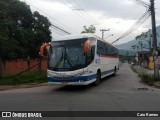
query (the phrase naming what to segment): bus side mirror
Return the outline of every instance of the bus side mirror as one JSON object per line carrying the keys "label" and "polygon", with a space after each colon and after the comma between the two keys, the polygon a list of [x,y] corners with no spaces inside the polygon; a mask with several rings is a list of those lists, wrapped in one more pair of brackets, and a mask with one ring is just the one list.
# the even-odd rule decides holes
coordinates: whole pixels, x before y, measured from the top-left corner
{"label": "bus side mirror", "polygon": [[87,54],[89,50],[90,40],[87,40],[84,45],[84,53]]}
{"label": "bus side mirror", "polygon": [[50,47],[50,44],[43,44],[40,48],[40,56],[44,56],[44,51],[47,46]]}

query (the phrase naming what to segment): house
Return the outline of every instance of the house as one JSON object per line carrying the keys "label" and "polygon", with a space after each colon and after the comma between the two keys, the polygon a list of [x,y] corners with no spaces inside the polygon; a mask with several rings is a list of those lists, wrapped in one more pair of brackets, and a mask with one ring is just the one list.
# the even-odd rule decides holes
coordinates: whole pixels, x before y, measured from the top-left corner
{"label": "house", "polygon": [[149,58],[151,55],[150,51],[138,51],[136,55],[136,58],[135,58],[137,62],[137,64],[143,67],[148,68],[149,68],[149,62],[150,62]]}

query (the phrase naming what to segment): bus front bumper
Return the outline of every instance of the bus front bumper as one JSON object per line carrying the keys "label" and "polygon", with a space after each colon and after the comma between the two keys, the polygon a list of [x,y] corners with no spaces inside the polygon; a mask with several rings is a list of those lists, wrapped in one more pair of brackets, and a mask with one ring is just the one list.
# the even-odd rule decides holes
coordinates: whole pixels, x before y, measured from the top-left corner
{"label": "bus front bumper", "polygon": [[83,76],[72,78],[62,79],[64,78],[59,78],[47,77],[48,81],[48,83],[52,84],[63,85],[87,85],[94,82],[95,80],[96,82],[96,75],[92,75],[88,76]]}

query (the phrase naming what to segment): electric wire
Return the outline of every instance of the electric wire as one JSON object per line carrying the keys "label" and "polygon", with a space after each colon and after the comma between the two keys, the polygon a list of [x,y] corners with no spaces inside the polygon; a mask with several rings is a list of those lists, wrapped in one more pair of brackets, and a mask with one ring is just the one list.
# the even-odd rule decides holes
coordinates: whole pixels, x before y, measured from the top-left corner
{"label": "electric wire", "polygon": [[[91,19],[89,20],[95,23],[95,24],[99,24],[95,19],[86,12],[76,0],[72,0],[73,3],[78,7],[79,11],[79,13],[80,11],[83,15],[87,16],[88,19]],[[81,12],[82,10],[84,12]],[[71,0],[67,0],[69,1]],[[70,3],[71,3],[71,2],[70,1]],[[84,14],[84,13],[85,13],[86,14]]]}
{"label": "electric wire", "polygon": [[141,0],[135,0],[136,2],[143,6],[147,8],[151,7],[150,6],[149,4]]}
{"label": "electric wire", "polygon": [[[41,11],[52,19],[55,21],[53,22],[58,22],[54,24],[56,24],[59,25],[57,24],[61,25],[61,29],[63,26],[66,30],[67,29],[73,33],[75,33],[75,30],[73,30],[67,26],[63,24],[54,18],[52,16],[41,10]],[[34,1],[34,3],[39,4],[38,2]],[[33,1],[32,0],[32,2],[33,2]]]}
{"label": "electric wire", "polygon": [[[74,9],[69,6],[67,2],[68,1],[64,1],[62,0],[62,3],[66,6],[73,11],[74,11],[75,14],[80,17],[87,23],[91,24],[91,21],[89,20],[81,14],[78,12],[77,11],[75,7]],[[70,4],[73,6],[71,3]]]}
{"label": "electric wire", "polygon": [[54,29],[53,28],[54,33],[64,36],[65,35],[61,33]]}
{"label": "electric wire", "polygon": [[116,40],[112,42],[112,44],[127,36],[137,29],[138,27],[139,29],[139,25],[140,26],[149,18],[150,14],[149,10],[145,12],[135,23],[135,24],[130,27],[129,30],[128,30],[117,39]]}
{"label": "electric wire", "polygon": [[[46,13],[35,6],[29,2],[25,2],[29,4],[36,9],[40,11],[44,14],[48,16],[52,19],[58,23],[62,26],[66,27],[66,28],[71,29],[62,24],[56,20],[51,16]],[[56,28],[62,31],[63,32],[67,33],[68,34],[72,34],[68,31],[64,30],[57,25],[56,25],[50,24],[57,27]]]}
{"label": "electric wire", "polygon": [[67,34],[72,34],[68,32],[52,24],[50,25],[53,26],[53,27],[58,29],[63,32]]}
{"label": "electric wire", "polygon": [[67,34],[62,33],[62,32],[55,28],[51,28],[53,27],[50,28],[55,32],[53,33],[56,33],[63,36]]}
{"label": "electric wire", "polygon": [[[42,12],[44,14],[51,18],[51,19],[54,20],[55,22],[58,22],[54,24],[57,24],[57,25],[60,24],[62,26],[68,29],[71,29],[61,23],[54,18],[45,12],[40,9],[32,4],[28,2],[33,7],[36,9]],[[33,2],[33,1],[32,1]],[[27,2],[26,3],[27,3]],[[34,3],[35,3],[35,2]],[[37,4],[37,3],[36,3]],[[58,24],[57,23],[58,23]]]}
{"label": "electric wire", "polygon": [[140,24],[135,25],[134,23],[135,27],[131,27],[131,29],[130,29],[126,32],[120,37],[116,40],[113,42],[112,43],[112,44],[127,36],[137,29],[140,25],[144,23],[149,17],[150,15],[147,16],[147,17],[140,22]]}

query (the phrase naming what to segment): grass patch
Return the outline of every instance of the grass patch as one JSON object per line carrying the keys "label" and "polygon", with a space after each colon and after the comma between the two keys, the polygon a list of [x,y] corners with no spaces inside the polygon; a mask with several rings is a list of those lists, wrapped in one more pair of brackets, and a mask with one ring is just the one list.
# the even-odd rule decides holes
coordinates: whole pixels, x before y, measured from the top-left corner
{"label": "grass patch", "polygon": [[15,85],[20,84],[35,83],[40,83],[47,82],[46,73],[47,72],[39,72],[34,71],[30,72],[27,72],[17,76],[11,77],[11,75],[8,75],[0,79],[0,85]]}
{"label": "grass patch", "polygon": [[131,67],[132,71],[138,74],[139,77],[141,78],[142,82],[147,83],[149,85],[154,85],[155,82],[159,80],[155,80],[157,79],[154,77],[155,76],[150,74],[139,72],[133,67]]}
{"label": "grass patch", "polygon": [[143,74],[138,74],[138,75],[141,79],[142,81],[150,85],[152,85],[157,81],[155,77],[153,76],[155,75]]}
{"label": "grass patch", "polygon": [[136,73],[138,73],[136,69],[133,67],[131,67],[132,71]]}

